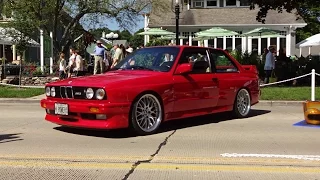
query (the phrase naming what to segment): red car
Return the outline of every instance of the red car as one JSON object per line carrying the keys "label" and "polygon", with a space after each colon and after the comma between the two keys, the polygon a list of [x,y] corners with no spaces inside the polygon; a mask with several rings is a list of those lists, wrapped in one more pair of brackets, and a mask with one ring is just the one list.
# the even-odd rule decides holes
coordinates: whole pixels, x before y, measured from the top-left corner
{"label": "red car", "polygon": [[142,135],[154,133],[164,121],[228,111],[233,112],[236,118],[242,118],[248,116],[251,106],[259,102],[260,93],[258,72],[255,66],[247,65],[241,65],[226,52],[222,50],[204,47],[182,46],[161,46],[159,47],[150,47],[137,50],[118,63],[114,68],[104,74],[83,77],[73,78],[51,83],[46,85],[46,98],[41,101],[41,105],[46,111],[46,120],[64,126],[94,129],[104,129],[131,128],[137,133]]}

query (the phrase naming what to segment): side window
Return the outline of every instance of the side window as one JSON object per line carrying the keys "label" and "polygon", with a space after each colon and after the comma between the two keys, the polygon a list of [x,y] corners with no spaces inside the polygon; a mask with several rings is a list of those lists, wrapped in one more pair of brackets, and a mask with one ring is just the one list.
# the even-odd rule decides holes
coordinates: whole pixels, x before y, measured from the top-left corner
{"label": "side window", "polygon": [[203,48],[185,48],[183,52],[181,57],[179,61],[179,64],[188,63],[192,63],[193,65],[193,69],[191,73],[194,74],[202,74],[211,73],[211,67],[210,60],[207,54],[207,50]]}
{"label": "side window", "polygon": [[210,50],[211,55],[212,59],[212,63],[215,67],[216,74],[217,73],[224,73],[237,72],[238,70],[238,69],[234,63],[223,51],[215,50]]}

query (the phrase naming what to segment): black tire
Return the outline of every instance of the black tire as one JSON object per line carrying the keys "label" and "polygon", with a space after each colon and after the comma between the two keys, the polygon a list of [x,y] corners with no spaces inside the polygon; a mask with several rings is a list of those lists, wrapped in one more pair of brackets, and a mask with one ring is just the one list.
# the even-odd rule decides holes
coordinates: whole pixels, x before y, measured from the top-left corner
{"label": "black tire", "polygon": [[251,108],[251,96],[248,90],[243,88],[239,90],[235,98],[233,110],[233,114],[235,117],[236,118],[246,118],[250,114]]}
{"label": "black tire", "polygon": [[132,128],[136,134],[141,135],[147,135],[155,133],[159,128],[163,119],[163,109],[160,101],[155,95],[151,94],[144,94],[140,96],[139,96],[132,106],[130,118]]}

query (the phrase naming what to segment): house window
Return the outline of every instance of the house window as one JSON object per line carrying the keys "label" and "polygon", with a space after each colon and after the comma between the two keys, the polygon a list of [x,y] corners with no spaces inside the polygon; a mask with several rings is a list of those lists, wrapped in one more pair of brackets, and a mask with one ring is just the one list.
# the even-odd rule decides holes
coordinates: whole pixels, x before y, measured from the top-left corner
{"label": "house window", "polygon": [[225,0],[226,6],[236,6],[237,4],[237,0]]}
{"label": "house window", "polygon": [[193,0],[193,7],[198,8],[203,8],[204,6],[204,0]]}
{"label": "house window", "polygon": [[211,7],[215,7],[219,4],[217,4],[217,0],[207,0],[207,6]]}
{"label": "house window", "polygon": [[189,37],[189,32],[182,32],[182,36],[185,37]]}
{"label": "house window", "polygon": [[250,6],[249,0],[240,0],[240,6]]}

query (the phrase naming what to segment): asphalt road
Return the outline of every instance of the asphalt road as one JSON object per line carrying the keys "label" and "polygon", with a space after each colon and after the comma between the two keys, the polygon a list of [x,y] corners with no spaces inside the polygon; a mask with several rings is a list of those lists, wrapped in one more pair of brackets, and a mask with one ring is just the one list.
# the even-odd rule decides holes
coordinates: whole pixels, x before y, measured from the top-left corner
{"label": "asphalt road", "polygon": [[107,131],[92,131],[63,128],[44,120],[44,110],[40,108],[38,104],[21,104],[9,103],[0,105],[0,179],[6,180],[33,179],[64,179],[68,180],[75,179],[109,180],[120,179],[150,180],[155,179],[160,180],[165,179],[182,180],[193,179],[253,179],[310,180],[320,179],[320,128],[292,126],[296,123],[303,120],[302,106],[273,107],[263,106],[255,106],[251,117],[246,119],[231,119],[225,114],[187,119],[166,123],[158,134],[136,138],[125,130]]}

